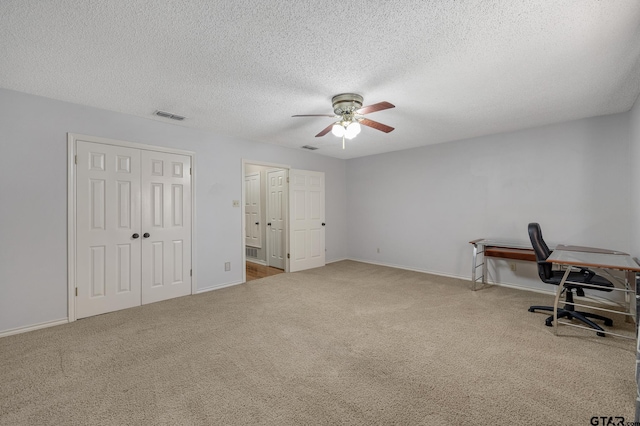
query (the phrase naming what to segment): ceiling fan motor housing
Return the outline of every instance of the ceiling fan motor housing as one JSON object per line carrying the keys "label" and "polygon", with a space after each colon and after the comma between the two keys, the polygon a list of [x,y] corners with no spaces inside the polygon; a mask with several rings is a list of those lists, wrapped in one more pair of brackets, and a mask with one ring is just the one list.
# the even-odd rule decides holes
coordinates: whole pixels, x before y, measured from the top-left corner
{"label": "ceiling fan motor housing", "polygon": [[351,93],[346,93],[337,95],[332,98],[332,103],[335,115],[342,116],[346,114],[353,114],[357,110],[361,108],[363,104],[363,97],[357,94]]}

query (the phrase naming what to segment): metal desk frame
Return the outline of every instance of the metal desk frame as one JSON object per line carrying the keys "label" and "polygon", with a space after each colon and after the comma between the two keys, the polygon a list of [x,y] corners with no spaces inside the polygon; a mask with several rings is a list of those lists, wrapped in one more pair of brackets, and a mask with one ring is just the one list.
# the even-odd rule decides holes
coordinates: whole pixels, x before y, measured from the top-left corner
{"label": "metal desk frame", "polygon": [[[627,319],[637,321],[636,298],[636,273],[640,273],[640,268],[630,255],[620,252],[595,248],[558,245],[546,261],[567,268],[557,289],[554,304],[554,332],[557,336],[559,323],[558,314],[558,307],[562,293],[567,290],[566,285],[575,282],[568,281],[569,273],[576,268],[585,267],[599,269],[606,272],[614,283],[618,283],[621,287],[615,287],[610,290],[625,293],[625,311],[619,311],[596,306],[577,303],[572,303],[573,306],[584,307],[600,311],[625,315]],[[587,327],[562,320],[561,324],[593,331],[597,331]],[[636,336],[628,336],[604,330],[604,333],[624,338],[636,339]],[[615,270],[624,272],[624,280],[619,279],[608,271]],[[592,288],[597,289],[602,287],[583,283],[575,283],[586,288]]]}
{"label": "metal desk frame", "polygon": [[[472,290],[476,291],[476,284],[480,279],[482,284],[486,284],[487,268],[486,258],[485,253],[488,247],[492,247],[510,249],[521,249],[532,250],[531,242],[507,241],[503,240],[481,239],[477,239],[469,242],[473,247],[472,280]],[[477,268],[482,268],[481,273],[477,273]]]}

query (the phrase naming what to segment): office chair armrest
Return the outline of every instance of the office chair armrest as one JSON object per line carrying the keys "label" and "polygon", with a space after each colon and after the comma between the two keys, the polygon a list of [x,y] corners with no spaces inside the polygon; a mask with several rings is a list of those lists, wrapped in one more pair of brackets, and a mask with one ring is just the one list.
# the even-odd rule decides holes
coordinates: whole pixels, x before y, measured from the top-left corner
{"label": "office chair armrest", "polygon": [[585,283],[589,283],[594,276],[596,275],[595,272],[591,271],[590,269],[584,268],[580,268],[580,272],[584,277],[585,275]]}
{"label": "office chair armrest", "polygon": [[591,279],[597,274],[595,272],[589,269],[584,267],[572,266],[571,269],[575,271],[576,269],[580,271],[579,272],[584,278],[584,282],[586,283],[590,283]]}

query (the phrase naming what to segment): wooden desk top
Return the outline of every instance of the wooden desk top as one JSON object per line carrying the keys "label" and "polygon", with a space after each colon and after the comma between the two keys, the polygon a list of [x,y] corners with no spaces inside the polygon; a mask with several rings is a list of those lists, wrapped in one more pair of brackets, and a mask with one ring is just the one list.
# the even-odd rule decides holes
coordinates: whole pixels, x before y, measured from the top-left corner
{"label": "wooden desk top", "polygon": [[488,257],[495,257],[518,260],[532,261],[536,261],[535,253],[532,248],[527,249],[521,248],[511,248],[490,246],[486,246],[484,254]]}

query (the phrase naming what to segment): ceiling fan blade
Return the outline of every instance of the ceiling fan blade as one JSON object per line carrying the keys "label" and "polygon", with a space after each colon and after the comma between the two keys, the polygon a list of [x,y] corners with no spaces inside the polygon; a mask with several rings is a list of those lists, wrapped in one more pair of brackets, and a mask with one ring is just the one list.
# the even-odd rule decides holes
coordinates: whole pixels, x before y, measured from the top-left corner
{"label": "ceiling fan blade", "polygon": [[357,114],[361,114],[362,115],[371,113],[387,109],[393,108],[396,106],[388,102],[384,101],[375,104],[363,107],[356,111]]}
{"label": "ceiling fan blade", "polygon": [[320,137],[325,135],[331,131],[333,126],[336,123],[332,123],[315,136],[316,137]]}
{"label": "ceiling fan blade", "polygon": [[336,117],[335,114],[311,114],[307,115],[294,115],[291,117],[333,117],[331,118]]}
{"label": "ceiling fan blade", "polygon": [[366,118],[362,118],[364,119],[359,120],[360,124],[388,133],[394,130],[394,128],[378,122]]}

